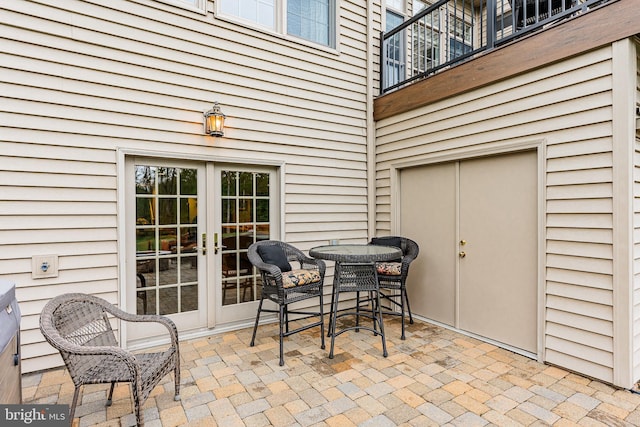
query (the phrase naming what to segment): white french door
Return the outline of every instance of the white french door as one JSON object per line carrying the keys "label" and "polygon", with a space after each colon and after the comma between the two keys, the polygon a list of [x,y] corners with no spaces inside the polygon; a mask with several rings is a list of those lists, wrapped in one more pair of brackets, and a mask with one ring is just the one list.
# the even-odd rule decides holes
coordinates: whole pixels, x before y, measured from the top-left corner
{"label": "white french door", "polygon": [[214,208],[215,221],[214,246],[220,279],[219,284],[216,289],[216,323],[224,323],[246,321],[255,317],[261,290],[260,276],[250,263],[247,254],[249,246],[256,241],[279,238],[279,219],[277,173],[275,168],[251,166],[216,165],[214,179],[215,199],[220,203]]}
{"label": "white french door", "polygon": [[[280,238],[279,189],[277,169],[273,167],[217,164],[213,162],[193,162],[151,158],[131,157],[126,160],[126,291],[127,311],[140,314],[158,314],[170,317],[176,324],[181,335],[205,331],[219,325],[251,322],[255,317],[261,290],[260,277],[247,258],[248,247],[255,241]],[[127,341],[131,346],[167,333],[164,327],[145,323],[143,328],[134,324],[127,329]]]}
{"label": "white french door", "polygon": [[[207,303],[206,268],[204,242],[206,234],[205,165],[201,163],[166,161],[157,159],[129,158],[126,165],[127,177],[127,247],[127,310],[134,313],[166,315],[174,321],[180,331],[196,330],[207,326]],[[143,327],[134,324],[126,331],[129,343],[167,333],[163,326],[145,323]]]}

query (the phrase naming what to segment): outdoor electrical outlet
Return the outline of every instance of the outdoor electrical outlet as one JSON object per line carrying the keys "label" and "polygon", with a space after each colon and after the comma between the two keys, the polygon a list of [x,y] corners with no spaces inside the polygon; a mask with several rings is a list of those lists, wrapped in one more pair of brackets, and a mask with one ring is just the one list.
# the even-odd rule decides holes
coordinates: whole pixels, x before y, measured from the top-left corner
{"label": "outdoor electrical outlet", "polygon": [[32,279],[58,277],[58,255],[38,255],[32,257]]}

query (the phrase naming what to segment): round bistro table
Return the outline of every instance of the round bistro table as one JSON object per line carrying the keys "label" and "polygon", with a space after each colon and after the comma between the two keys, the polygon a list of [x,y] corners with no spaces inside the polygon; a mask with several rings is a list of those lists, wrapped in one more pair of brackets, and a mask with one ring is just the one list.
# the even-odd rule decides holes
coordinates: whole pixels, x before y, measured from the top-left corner
{"label": "round bistro table", "polygon": [[[322,246],[311,248],[308,254],[312,257],[336,262],[334,278],[328,334],[331,338],[331,345],[329,358],[333,359],[335,337],[346,331],[364,329],[380,335],[382,340],[383,356],[387,357],[386,341],[383,324],[378,281],[375,262],[391,261],[402,257],[402,250],[396,247],[361,244],[340,244]],[[338,304],[340,292],[357,292],[355,311],[344,312],[338,315]],[[371,297],[372,306],[371,310],[361,310],[359,292],[375,293],[375,300]],[[344,328],[336,332],[337,317],[350,316],[355,316],[355,326]],[[373,320],[373,327],[361,326],[358,319],[362,316],[367,317]]]}
{"label": "round bistro table", "polygon": [[333,261],[340,263],[344,262],[353,263],[378,262],[395,260],[402,257],[402,252],[400,248],[388,246],[383,246],[363,244],[340,244],[336,245],[328,245],[315,247],[309,250],[310,257]]}

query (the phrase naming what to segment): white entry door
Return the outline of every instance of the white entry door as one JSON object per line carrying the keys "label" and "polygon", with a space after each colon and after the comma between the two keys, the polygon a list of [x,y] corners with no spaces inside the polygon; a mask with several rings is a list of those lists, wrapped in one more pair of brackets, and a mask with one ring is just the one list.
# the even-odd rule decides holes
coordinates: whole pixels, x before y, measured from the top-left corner
{"label": "white entry door", "polygon": [[[165,161],[154,159],[130,158],[127,162],[127,237],[127,290],[128,311],[140,314],[155,314],[166,315],[173,320],[180,331],[191,331],[206,327],[208,313],[204,241],[206,233],[205,165],[200,163]],[[167,333],[165,327],[145,323],[144,328],[134,324],[126,330],[129,343]]]}
{"label": "white entry door", "polygon": [[537,349],[537,211],[537,155],[535,150],[489,157],[411,168],[401,171],[401,210],[400,215],[401,233],[417,241],[420,246],[420,255],[412,264],[407,286],[413,312],[422,316],[527,352],[535,353]]}

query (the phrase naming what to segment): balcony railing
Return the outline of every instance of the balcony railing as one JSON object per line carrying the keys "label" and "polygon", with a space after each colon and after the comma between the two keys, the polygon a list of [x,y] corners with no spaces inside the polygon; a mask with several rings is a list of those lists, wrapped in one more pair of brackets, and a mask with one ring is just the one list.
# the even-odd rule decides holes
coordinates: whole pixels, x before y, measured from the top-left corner
{"label": "balcony railing", "polygon": [[503,44],[530,33],[548,25],[578,14],[585,13],[609,0],[439,0],[394,29],[381,35],[381,93],[385,93],[426,77],[462,61],[472,58],[482,52],[493,49]]}

